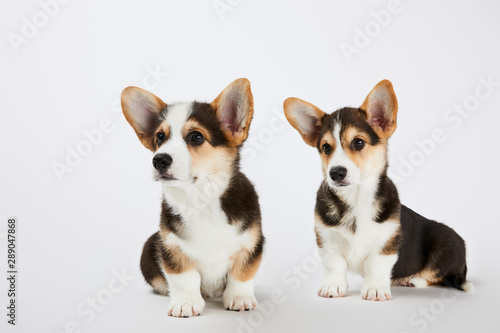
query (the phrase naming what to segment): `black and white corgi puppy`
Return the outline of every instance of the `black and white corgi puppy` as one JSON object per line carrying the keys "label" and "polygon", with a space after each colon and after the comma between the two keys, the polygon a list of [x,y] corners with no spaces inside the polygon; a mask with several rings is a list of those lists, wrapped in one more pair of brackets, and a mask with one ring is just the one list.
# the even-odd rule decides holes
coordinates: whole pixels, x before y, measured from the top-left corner
{"label": "black and white corgi puppy", "polygon": [[308,102],[295,98],[288,98],[284,103],[284,112],[289,122],[300,134],[307,144],[318,149],[321,158],[324,179],[318,191],[315,209],[315,228],[317,243],[324,271],[324,279],[318,294],[323,297],[345,297],[348,287],[345,273],[348,269],[364,276],[361,294],[363,299],[381,301],[391,299],[391,285],[422,287],[429,285],[446,285],[471,292],[474,286],[466,280],[466,253],[464,241],[455,231],[443,224],[426,219],[400,203],[397,190],[393,182],[387,177],[388,161],[387,157],[388,139],[396,131],[398,104],[392,85],[389,81],[383,80],[376,85],[359,108],[346,107],[328,114]]}
{"label": "black and white corgi puppy", "polygon": [[186,317],[200,315],[205,307],[204,297],[222,297],[225,309],[238,311],[254,309],[258,304],[254,296],[254,278],[261,262],[264,242],[261,226],[261,217],[258,197],[252,184],[240,170],[240,148],[247,137],[253,114],[253,98],[248,79],[238,79],[225,88],[212,103],[195,102],[167,104],[153,94],[136,87],[128,87],[122,92],[121,99],[123,113],[144,146],[154,152],[152,163],[154,180],[161,182],[163,195],[159,231],[152,235],[144,245],[140,266],[145,279],[157,294],[171,295],[167,311],[169,316]]}

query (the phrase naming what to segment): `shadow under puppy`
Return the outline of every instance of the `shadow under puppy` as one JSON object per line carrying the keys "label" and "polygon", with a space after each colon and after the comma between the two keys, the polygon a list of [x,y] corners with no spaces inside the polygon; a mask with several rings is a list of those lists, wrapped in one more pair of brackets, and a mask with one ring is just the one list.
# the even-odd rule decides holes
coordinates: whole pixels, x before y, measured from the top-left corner
{"label": "shadow under puppy", "polygon": [[318,294],[323,297],[341,297],[346,295],[347,289],[346,270],[351,270],[365,276],[360,295],[364,299],[381,301],[391,299],[390,285],[424,287],[428,285],[445,285],[471,292],[474,286],[466,280],[467,269],[465,245],[463,239],[453,230],[443,224],[426,219],[400,203],[396,187],[387,175],[388,163],[387,158],[388,138],[396,131],[398,104],[392,85],[389,81],[383,80],[376,85],[359,109],[346,107],[328,114],[308,102],[295,98],[289,98],[284,103],[285,115],[292,126],[299,132],[306,143],[318,149],[321,158],[324,179],[317,193],[315,212],[315,230],[324,272],[324,280]]}
{"label": "shadow under puppy", "polygon": [[211,103],[189,102],[168,105],[151,93],[136,87],[126,87],[121,96],[123,113],[144,146],[153,152],[153,178],[161,183],[163,192],[160,230],[151,236],[144,245],[141,261],[141,269],[145,279],[158,294],[171,295],[167,312],[169,316],[184,317],[200,315],[205,305],[204,297],[217,297],[222,295],[225,308],[238,311],[254,309],[258,304],[254,296],[254,277],[261,262],[264,240],[261,228],[261,218],[258,197],[253,186],[244,174],[240,172],[240,148],[247,137],[253,114],[253,100],[249,80],[239,79],[232,83]]}

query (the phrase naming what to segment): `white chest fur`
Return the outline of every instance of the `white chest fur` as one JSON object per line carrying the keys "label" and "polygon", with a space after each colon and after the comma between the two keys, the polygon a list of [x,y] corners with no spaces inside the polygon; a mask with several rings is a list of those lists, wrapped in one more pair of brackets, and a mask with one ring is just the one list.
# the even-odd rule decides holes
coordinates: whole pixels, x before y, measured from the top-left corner
{"label": "white chest fur", "polygon": [[373,253],[380,253],[387,241],[391,238],[398,228],[398,224],[389,222],[382,223],[378,223],[370,219],[356,218],[356,224],[357,228],[355,233],[344,227],[326,227],[322,226],[318,228],[324,243],[324,247],[336,247],[342,254],[347,262],[349,270],[353,271],[364,276],[364,263],[368,256]]}
{"label": "white chest fur", "polygon": [[324,251],[328,252],[329,248],[334,249],[342,254],[347,263],[348,269],[362,275],[365,275],[364,264],[369,255],[375,253],[380,253],[387,242],[394,234],[399,227],[398,221],[388,221],[381,223],[374,221],[378,211],[374,205],[377,182],[375,178],[373,181],[368,181],[359,186],[345,189],[340,193],[345,201],[353,208],[345,219],[348,221],[355,221],[355,232],[353,232],[350,226],[328,227],[324,225],[321,221],[316,221],[316,230],[320,235],[323,242]]}
{"label": "white chest fur", "polygon": [[226,214],[221,210],[220,199],[221,191],[217,191],[217,188],[226,188],[221,184],[212,184],[209,191],[205,193],[199,190],[207,186],[192,186],[181,188],[165,187],[163,195],[166,201],[173,209],[176,214],[181,214],[183,221],[183,231],[182,238],[170,232],[165,241],[169,244],[178,246],[194,263],[201,276],[202,289],[211,297],[217,296],[222,291],[227,273],[233,263],[232,258],[239,250],[252,248],[252,236],[247,232],[241,233],[238,225],[229,224]]}

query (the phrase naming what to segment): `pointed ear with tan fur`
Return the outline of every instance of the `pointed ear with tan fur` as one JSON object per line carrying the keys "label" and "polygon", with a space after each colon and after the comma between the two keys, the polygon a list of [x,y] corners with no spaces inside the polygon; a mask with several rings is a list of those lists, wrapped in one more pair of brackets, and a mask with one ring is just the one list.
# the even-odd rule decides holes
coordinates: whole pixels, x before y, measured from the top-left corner
{"label": "pointed ear with tan fur", "polygon": [[251,121],[253,116],[253,97],[250,86],[250,82],[245,78],[241,78],[234,81],[223,90],[219,95],[211,104],[216,111],[217,116],[222,125],[224,131],[231,140],[230,140],[234,146],[240,146],[247,138]]}
{"label": "pointed ear with tan fur", "polygon": [[398,102],[391,82],[387,80],[382,80],[376,85],[368,95],[360,108],[367,112],[367,121],[379,137],[386,139],[390,137],[393,134],[397,127],[397,122]]}
{"label": "pointed ear with tan fur", "polygon": [[161,121],[159,115],[167,106],[162,100],[153,94],[147,91],[137,87],[126,87],[121,94],[121,100],[122,110],[126,119],[135,131],[139,139],[145,147],[151,150],[154,150],[153,143],[153,138],[154,132],[158,127]]}
{"label": "pointed ear with tan fur", "polygon": [[322,124],[322,119],[325,113],[315,106],[307,102],[297,98],[287,98],[284,103],[284,109],[285,115],[290,124],[300,133],[304,141],[309,145],[313,147],[316,147]]}

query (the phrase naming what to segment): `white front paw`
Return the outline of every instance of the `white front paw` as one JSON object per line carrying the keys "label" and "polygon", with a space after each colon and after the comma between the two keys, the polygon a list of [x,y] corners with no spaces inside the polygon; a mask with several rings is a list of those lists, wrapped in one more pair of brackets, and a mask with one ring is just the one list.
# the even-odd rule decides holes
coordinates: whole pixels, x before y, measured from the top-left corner
{"label": "white front paw", "polygon": [[252,295],[239,295],[225,294],[223,297],[224,306],[227,310],[240,311],[247,311],[257,308],[257,303],[256,298]]}
{"label": "white front paw", "polygon": [[321,287],[318,292],[318,295],[322,297],[329,298],[344,297],[346,296],[348,287],[347,282],[343,281],[339,282],[329,283],[324,283]]}
{"label": "white front paw", "polygon": [[169,304],[167,310],[167,315],[175,317],[183,317],[185,318],[195,316],[199,316],[203,310],[205,306],[205,302],[201,296],[196,299],[172,299]]}
{"label": "white front paw", "polygon": [[390,286],[373,285],[369,284],[364,284],[362,287],[361,291],[361,295],[363,299],[373,301],[381,301],[390,300],[392,297],[390,289]]}

